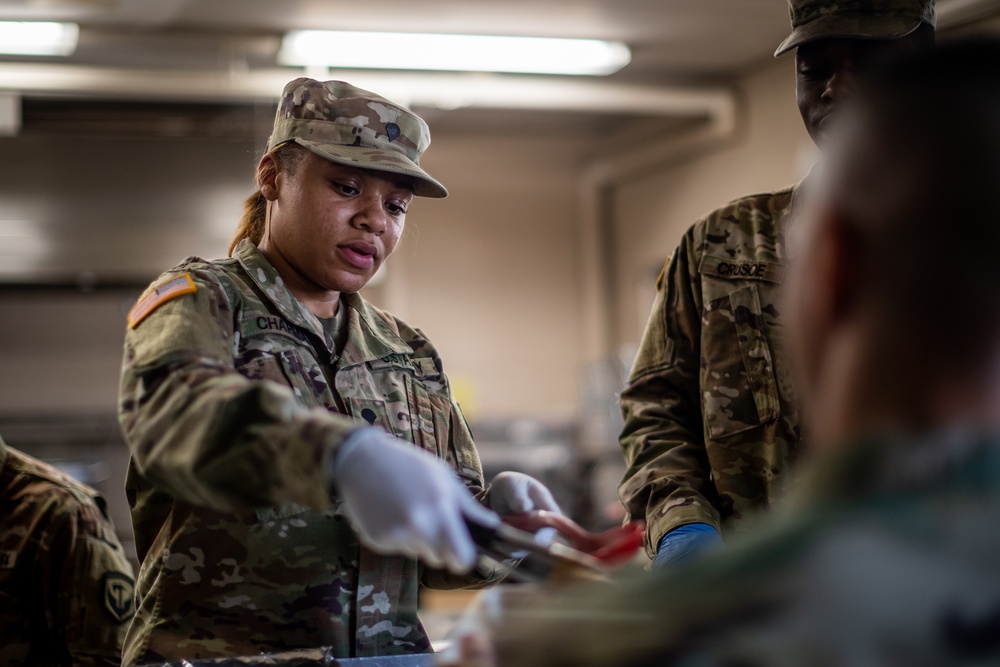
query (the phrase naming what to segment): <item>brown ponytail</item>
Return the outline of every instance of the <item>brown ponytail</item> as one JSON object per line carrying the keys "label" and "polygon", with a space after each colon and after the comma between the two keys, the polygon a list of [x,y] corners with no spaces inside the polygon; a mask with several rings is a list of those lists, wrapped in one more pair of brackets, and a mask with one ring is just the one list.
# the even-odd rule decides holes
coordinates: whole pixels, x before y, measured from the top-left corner
{"label": "brown ponytail", "polygon": [[[259,244],[264,235],[267,206],[267,201],[259,188],[244,201],[243,213],[235,233],[230,243],[228,252],[231,257],[241,240],[248,239],[255,245]],[[293,174],[306,156],[306,149],[293,142],[286,142],[273,150],[271,154],[279,171],[288,174]]]}

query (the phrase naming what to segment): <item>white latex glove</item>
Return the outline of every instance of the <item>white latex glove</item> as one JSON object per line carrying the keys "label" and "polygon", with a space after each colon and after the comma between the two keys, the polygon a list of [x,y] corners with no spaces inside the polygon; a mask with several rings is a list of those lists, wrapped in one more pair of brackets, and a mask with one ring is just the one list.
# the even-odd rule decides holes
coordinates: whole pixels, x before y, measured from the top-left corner
{"label": "white latex glove", "polygon": [[562,514],[550,491],[541,483],[530,476],[522,473],[508,471],[499,473],[494,479],[490,487],[488,496],[490,508],[500,516],[539,510],[546,510]]}
{"label": "white latex glove", "polygon": [[462,517],[467,516],[483,525],[494,526],[500,519],[480,504],[460,481],[452,469],[435,457],[376,428],[366,428],[352,433],[336,452],[331,475],[343,504],[343,509],[364,544],[377,552],[417,557],[433,568],[446,568],[456,573],[468,572],[476,562],[477,552]]}

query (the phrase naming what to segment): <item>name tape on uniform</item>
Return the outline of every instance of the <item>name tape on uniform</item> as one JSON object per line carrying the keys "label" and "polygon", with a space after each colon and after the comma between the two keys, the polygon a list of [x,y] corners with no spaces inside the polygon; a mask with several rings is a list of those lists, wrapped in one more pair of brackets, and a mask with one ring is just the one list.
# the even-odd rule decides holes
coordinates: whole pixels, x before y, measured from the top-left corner
{"label": "name tape on uniform", "polygon": [[761,280],[774,283],[782,283],[785,268],[783,264],[776,262],[760,260],[747,260],[723,258],[704,256],[700,265],[700,272],[705,275],[731,280],[737,279]]}
{"label": "name tape on uniform", "polygon": [[128,315],[128,325],[133,329],[157,308],[168,301],[184,294],[193,293],[197,289],[189,273],[185,273],[158,286],[144,296],[133,306]]}

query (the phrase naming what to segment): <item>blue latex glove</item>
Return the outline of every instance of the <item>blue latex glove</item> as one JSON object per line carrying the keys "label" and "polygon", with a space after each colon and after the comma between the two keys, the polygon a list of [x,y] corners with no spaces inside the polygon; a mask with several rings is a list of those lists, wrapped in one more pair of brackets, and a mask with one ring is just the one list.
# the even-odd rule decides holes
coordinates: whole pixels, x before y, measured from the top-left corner
{"label": "blue latex glove", "polygon": [[693,559],[702,554],[719,549],[725,544],[718,532],[713,526],[703,523],[692,523],[680,526],[667,533],[661,540],[656,556],[653,562],[653,569],[659,570],[674,566]]}

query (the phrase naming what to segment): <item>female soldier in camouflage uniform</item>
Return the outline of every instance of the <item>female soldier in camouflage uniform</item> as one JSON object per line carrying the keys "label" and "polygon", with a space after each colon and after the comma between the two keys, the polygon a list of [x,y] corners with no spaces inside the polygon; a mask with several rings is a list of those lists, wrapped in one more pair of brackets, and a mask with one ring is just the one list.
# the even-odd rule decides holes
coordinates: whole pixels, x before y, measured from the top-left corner
{"label": "female soldier in camouflage uniform", "polygon": [[[338,657],[424,652],[430,645],[416,615],[417,583],[455,586],[486,582],[490,573],[470,571],[476,556],[462,517],[493,523],[498,519],[472,497],[485,491],[481,468],[465,419],[454,400],[438,354],[421,332],[369,304],[358,293],[397,245],[412,196],[444,197],[447,190],[417,165],[430,140],[426,124],[413,113],[381,97],[340,82],[320,82],[303,78],[286,85],[268,145],[257,171],[258,192],[249,199],[228,260],[190,258],[155,281],[129,314],[119,414],[133,455],[127,485],[141,566],[137,586],[137,611],[126,641],[124,664],[269,652],[328,645]],[[490,490],[489,504],[498,511],[553,507],[548,491],[528,477],[510,477]]]}

